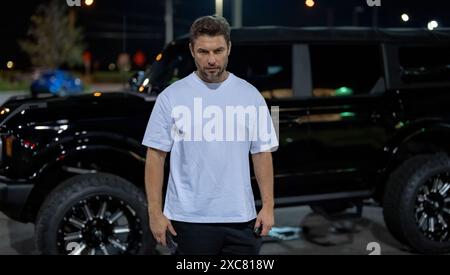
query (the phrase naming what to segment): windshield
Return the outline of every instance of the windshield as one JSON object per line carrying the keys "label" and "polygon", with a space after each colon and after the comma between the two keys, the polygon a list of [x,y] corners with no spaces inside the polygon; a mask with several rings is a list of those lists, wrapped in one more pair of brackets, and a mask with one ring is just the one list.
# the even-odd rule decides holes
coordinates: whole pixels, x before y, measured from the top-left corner
{"label": "windshield", "polygon": [[163,52],[152,65],[151,69],[149,72],[150,82],[152,86],[152,90],[157,92],[161,91],[168,86],[174,82],[180,79],[185,77],[191,73],[195,70],[195,66],[194,61],[189,51],[188,44],[184,44],[169,45]]}

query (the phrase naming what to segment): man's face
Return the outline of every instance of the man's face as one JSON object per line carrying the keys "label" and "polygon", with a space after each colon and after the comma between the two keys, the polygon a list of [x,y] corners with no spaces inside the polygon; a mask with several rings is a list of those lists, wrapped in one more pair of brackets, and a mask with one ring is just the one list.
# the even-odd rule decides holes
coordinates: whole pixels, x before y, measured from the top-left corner
{"label": "man's face", "polygon": [[201,79],[207,82],[220,82],[226,79],[225,71],[228,63],[228,57],[230,53],[231,43],[227,44],[223,35],[214,36],[202,35],[189,45],[191,52],[196,64],[197,70]]}

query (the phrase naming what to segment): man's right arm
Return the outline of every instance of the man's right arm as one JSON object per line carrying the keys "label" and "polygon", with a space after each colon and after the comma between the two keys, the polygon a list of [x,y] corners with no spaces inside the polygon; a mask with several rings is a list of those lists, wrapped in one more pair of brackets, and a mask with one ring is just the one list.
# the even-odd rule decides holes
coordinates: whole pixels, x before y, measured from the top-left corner
{"label": "man's right arm", "polygon": [[148,148],[147,152],[145,168],[145,184],[147,196],[150,228],[157,242],[166,245],[166,231],[169,230],[174,236],[176,233],[168,219],[163,215],[162,206],[162,194],[164,175],[164,165],[167,153],[163,151],[151,148]]}

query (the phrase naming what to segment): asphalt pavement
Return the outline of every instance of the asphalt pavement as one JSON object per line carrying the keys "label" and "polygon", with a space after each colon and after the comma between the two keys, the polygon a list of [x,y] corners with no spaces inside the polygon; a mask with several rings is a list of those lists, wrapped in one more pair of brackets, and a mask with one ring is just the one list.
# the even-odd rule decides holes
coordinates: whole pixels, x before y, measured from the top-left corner
{"label": "asphalt pavement", "polygon": [[[408,249],[395,240],[386,229],[382,216],[382,212],[379,207],[369,206],[364,208],[362,217],[358,218],[352,217],[344,217],[328,220],[321,216],[312,212],[308,206],[276,209],[275,214],[276,222],[275,229],[281,232],[284,228],[291,230],[274,237],[264,237],[261,255],[368,255],[372,253],[384,255],[401,254],[412,254]],[[0,254],[19,255],[39,254],[34,245],[34,225],[16,222],[0,213]],[[159,254],[170,254],[166,248],[158,246]]]}

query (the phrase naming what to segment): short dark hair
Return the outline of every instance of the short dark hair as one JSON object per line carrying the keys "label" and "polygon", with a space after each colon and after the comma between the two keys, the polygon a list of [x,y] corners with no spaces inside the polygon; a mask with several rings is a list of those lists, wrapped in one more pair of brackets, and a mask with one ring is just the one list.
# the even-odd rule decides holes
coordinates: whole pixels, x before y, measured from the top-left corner
{"label": "short dark hair", "polygon": [[199,18],[194,21],[190,29],[190,41],[193,45],[194,40],[198,38],[199,36],[203,35],[214,36],[223,35],[227,44],[229,44],[230,40],[230,26],[226,19],[220,16],[214,16],[204,16]]}

